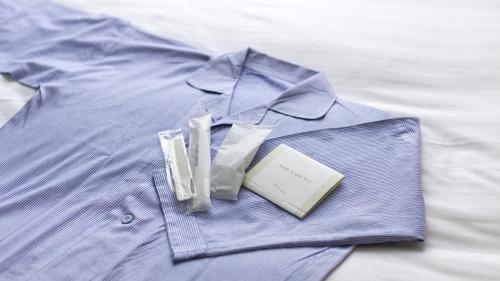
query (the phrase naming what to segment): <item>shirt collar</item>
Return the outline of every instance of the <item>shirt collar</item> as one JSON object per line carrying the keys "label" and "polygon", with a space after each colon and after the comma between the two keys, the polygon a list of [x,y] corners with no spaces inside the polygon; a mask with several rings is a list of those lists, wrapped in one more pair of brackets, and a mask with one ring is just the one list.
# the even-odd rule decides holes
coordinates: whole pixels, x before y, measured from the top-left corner
{"label": "shirt collar", "polygon": [[[336,100],[336,96],[334,91],[324,73],[302,67],[267,55],[250,48],[239,52],[225,54],[211,59],[190,75],[186,81],[191,86],[207,92],[225,95],[230,95],[233,91],[242,71],[245,66],[251,67],[258,70],[263,73],[278,77],[294,83],[294,85],[286,90],[276,99],[267,105],[264,111],[260,107],[256,110],[261,113],[268,109],[290,116],[306,119],[315,119],[323,117],[329,110]],[[214,108],[209,111],[216,110],[221,110]],[[211,106],[217,103],[211,102]]]}

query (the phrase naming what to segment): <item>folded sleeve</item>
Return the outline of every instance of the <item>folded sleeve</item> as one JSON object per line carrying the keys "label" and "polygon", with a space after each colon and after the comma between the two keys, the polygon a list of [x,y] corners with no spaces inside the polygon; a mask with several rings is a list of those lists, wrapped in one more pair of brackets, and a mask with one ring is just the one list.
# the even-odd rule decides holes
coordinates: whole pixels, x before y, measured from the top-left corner
{"label": "folded sleeve", "polygon": [[161,203],[171,248],[174,260],[187,260],[199,257],[223,255],[230,253],[262,249],[313,246],[336,246],[406,241],[422,241],[425,235],[424,204],[421,190],[420,171],[420,132],[418,119],[406,118],[372,123],[354,127],[326,130],[284,137],[267,141],[260,149],[254,163],[261,159],[280,143],[284,143],[341,172],[346,176],[341,185],[309,215],[302,220],[297,218],[248,190],[241,189],[238,201],[212,200],[212,207],[209,212],[192,215],[186,215],[182,207],[175,200],[175,196],[170,192],[163,169],[155,171],[154,179]]}
{"label": "folded sleeve", "polygon": [[120,23],[118,19],[76,11],[48,1],[16,1],[0,0],[0,72],[8,73],[21,82],[30,86],[36,87],[45,82],[57,79],[64,76],[75,75],[95,64],[113,48],[125,33],[125,25]]}

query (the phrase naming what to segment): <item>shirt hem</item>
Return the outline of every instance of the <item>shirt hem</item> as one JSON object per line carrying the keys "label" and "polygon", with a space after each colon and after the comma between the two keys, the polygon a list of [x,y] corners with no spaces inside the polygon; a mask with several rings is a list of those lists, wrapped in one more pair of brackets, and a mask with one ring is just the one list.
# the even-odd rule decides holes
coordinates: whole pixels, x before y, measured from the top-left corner
{"label": "shirt hem", "polygon": [[309,280],[313,281],[320,280],[325,280],[331,272],[339,266],[350,254],[354,250],[355,246],[340,247],[327,248],[313,259],[308,262],[313,264],[313,266],[303,266],[289,276],[286,280]]}

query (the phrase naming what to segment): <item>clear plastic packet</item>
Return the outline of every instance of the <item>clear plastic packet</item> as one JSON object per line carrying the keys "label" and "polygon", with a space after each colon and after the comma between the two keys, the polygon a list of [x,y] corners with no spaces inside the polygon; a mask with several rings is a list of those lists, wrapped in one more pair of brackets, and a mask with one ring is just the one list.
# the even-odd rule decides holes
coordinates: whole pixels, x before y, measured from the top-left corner
{"label": "clear plastic packet", "polygon": [[187,202],[187,212],[190,213],[200,211],[206,211],[211,207],[210,198],[210,169],[211,165],[210,148],[210,133],[211,115],[206,113],[189,121],[190,132],[189,137],[188,157],[193,179],[196,195]]}
{"label": "clear plastic packet", "polygon": [[169,184],[175,193],[178,201],[184,201],[189,199],[196,195],[194,188],[191,171],[189,166],[182,130],[177,128],[176,130],[162,131],[158,133],[162,150],[165,158],[167,179]]}
{"label": "clear plastic packet", "polygon": [[254,125],[244,123],[234,122],[229,132],[220,146],[212,164],[211,173],[211,195],[216,199],[237,200],[237,196],[245,174],[245,170],[251,162],[260,146],[273,130],[273,126]]}

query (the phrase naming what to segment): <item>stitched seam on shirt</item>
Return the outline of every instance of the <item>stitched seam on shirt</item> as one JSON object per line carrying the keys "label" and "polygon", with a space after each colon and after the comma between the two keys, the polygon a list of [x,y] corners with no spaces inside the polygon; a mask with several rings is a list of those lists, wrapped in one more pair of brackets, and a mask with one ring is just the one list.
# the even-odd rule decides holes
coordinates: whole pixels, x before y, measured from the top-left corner
{"label": "stitched seam on shirt", "polygon": [[359,115],[357,114],[347,106],[345,105],[344,104],[342,100],[337,99],[336,102],[337,104],[357,118],[359,118]]}
{"label": "stitched seam on shirt", "polygon": [[[178,254],[187,254],[191,256],[193,254],[201,256],[205,256],[208,248],[205,241],[201,235],[201,232],[196,216],[193,215],[192,217],[194,221],[194,225],[197,229],[199,231],[197,231],[199,235],[195,235],[197,236],[192,238],[202,245],[200,248],[192,250],[187,250],[177,251]],[[169,238],[172,239],[173,244],[177,245],[181,245],[185,243],[184,239],[178,239],[178,235],[168,235]],[[175,227],[182,228],[185,226],[181,225],[171,224]],[[172,212],[168,212],[170,216],[175,216],[176,214]],[[165,226],[165,230],[169,233],[170,233],[167,228],[167,223]]]}
{"label": "stitched seam on shirt", "polygon": [[[289,79],[283,78],[273,73],[270,73],[254,69],[254,68],[247,66],[243,66],[261,75],[266,76],[272,76],[272,77],[280,79],[290,83],[297,84],[301,83],[301,81],[294,81]],[[329,91],[324,90],[320,89],[308,84],[306,84],[302,86],[305,86],[312,89],[326,93],[329,93]],[[303,80],[305,80],[309,79],[313,76],[310,77]],[[320,74],[318,73],[314,74],[316,75]]]}
{"label": "stitched seam on shirt", "polygon": [[[185,229],[184,225],[171,220],[178,216],[174,211],[164,207],[168,202],[164,202],[163,198],[158,192],[158,188],[156,180],[157,177],[165,177],[166,175],[157,173],[164,173],[164,169],[159,169],[154,171],[153,170],[154,184],[156,189],[162,212],[163,218],[164,216],[165,230],[166,234],[171,243],[170,243],[172,250],[174,254],[178,254],[183,256],[187,255],[191,256],[191,252],[192,253],[203,256],[206,252],[207,247],[205,241],[202,236],[196,216],[192,215],[182,218],[183,222],[192,220],[192,226],[196,228],[195,232],[191,233],[195,237],[190,237],[195,240],[199,246],[197,249],[191,250],[179,250],[175,251],[174,248],[178,247],[182,247],[185,243],[185,239],[181,238],[179,239],[178,235],[174,235],[174,233],[170,231],[171,228],[176,229]],[[167,186],[164,185],[161,187],[170,192]],[[169,200],[169,197],[164,199]]]}
{"label": "stitched seam on shirt", "polygon": [[[299,240],[294,241],[284,240],[269,239],[266,244],[259,243],[248,247],[240,247],[235,249],[234,245],[230,246],[213,247],[208,249],[214,251],[223,252],[230,251],[228,252],[246,251],[262,249],[272,249],[281,248],[289,246],[294,247],[320,247],[343,246],[353,245],[352,242],[335,243],[323,238],[311,241],[311,238],[302,238]],[[333,240],[363,240],[367,238],[374,237],[398,236],[402,238],[393,241],[419,241],[415,238],[410,239],[408,238],[413,237],[412,233],[417,231],[403,231],[397,232],[393,231],[391,232],[379,233],[375,235],[365,235],[350,237],[338,237]],[[406,218],[421,218],[421,216],[400,216]]]}

